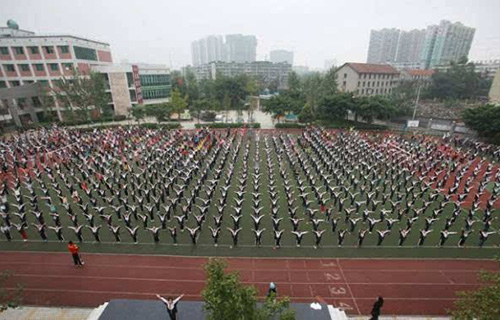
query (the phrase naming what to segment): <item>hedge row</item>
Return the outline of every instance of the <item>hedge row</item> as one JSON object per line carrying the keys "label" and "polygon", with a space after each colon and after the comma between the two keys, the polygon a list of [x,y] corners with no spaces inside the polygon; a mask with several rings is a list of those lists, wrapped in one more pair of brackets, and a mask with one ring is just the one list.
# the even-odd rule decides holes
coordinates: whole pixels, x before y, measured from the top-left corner
{"label": "hedge row", "polygon": [[[176,122],[171,122],[173,123],[145,123],[139,124],[139,126],[148,129],[180,129],[181,127],[180,123]],[[89,132],[97,129],[98,130],[103,130],[112,128],[123,127],[129,127],[138,126],[136,125],[128,125],[112,124],[108,124],[110,125],[94,126],[95,127],[78,128],[79,131],[84,132]]]}
{"label": "hedge row", "polygon": [[195,124],[196,129],[197,128],[205,128],[205,127],[217,129],[232,128],[259,128],[261,127],[260,123],[250,123],[252,124],[244,123],[204,123],[202,124]]}
{"label": "hedge row", "polygon": [[275,128],[278,129],[294,129],[298,128],[298,129],[307,127],[306,126],[306,125],[298,123],[277,123],[276,125],[275,123]]}
{"label": "hedge row", "polygon": [[117,121],[122,121],[127,119],[128,118],[124,115],[115,115],[117,116],[106,118],[98,119],[93,121],[85,120],[81,120],[65,121],[61,123],[57,123],[58,125],[63,126],[73,126],[82,125],[93,124]]}
{"label": "hedge row", "polygon": [[384,125],[372,124],[357,122],[346,120],[345,121],[333,122],[322,122],[321,125],[328,128],[334,128],[332,129],[341,128],[350,128],[354,127],[355,129],[366,130],[388,130],[388,127]]}

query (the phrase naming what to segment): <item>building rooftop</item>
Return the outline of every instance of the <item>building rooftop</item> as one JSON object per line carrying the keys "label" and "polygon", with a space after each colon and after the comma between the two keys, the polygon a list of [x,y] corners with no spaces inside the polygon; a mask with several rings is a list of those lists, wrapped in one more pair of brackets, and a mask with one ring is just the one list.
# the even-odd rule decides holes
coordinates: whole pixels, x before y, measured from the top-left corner
{"label": "building rooftop", "polygon": [[347,65],[351,67],[352,69],[358,73],[362,73],[383,74],[399,74],[399,71],[393,67],[389,65],[379,64],[357,63],[348,63],[350,62],[346,63],[339,68],[341,68]]}
{"label": "building rooftop", "polygon": [[10,28],[6,27],[0,27],[0,38],[12,39],[35,38],[60,38],[64,37],[87,41],[92,42],[103,45],[109,46],[109,44],[107,43],[90,39],[73,35],[65,34],[52,34],[48,33],[42,34],[38,34],[34,32],[25,30],[15,29]]}
{"label": "building rooftop", "polygon": [[435,70],[429,70],[411,69],[405,69],[406,72],[412,76],[432,76],[435,72]]}

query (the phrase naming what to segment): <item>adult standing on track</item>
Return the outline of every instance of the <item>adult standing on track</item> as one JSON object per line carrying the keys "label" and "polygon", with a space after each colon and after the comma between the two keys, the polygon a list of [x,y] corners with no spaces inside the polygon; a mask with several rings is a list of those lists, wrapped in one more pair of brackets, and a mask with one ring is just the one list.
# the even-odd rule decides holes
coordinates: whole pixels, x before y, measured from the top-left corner
{"label": "adult standing on track", "polygon": [[75,266],[83,266],[84,264],[84,263],[81,259],[79,253],[79,247],[76,245],[71,241],[69,241],[68,244],[68,249],[72,255],[74,262]]}
{"label": "adult standing on track", "polygon": [[374,304],[371,312],[371,316],[370,320],[378,320],[381,313],[381,307],[382,307],[384,303],[384,299],[380,296],[379,296]]}
{"label": "adult standing on track", "polygon": [[157,294],[156,296],[165,304],[166,308],[171,320],[177,320],[177,312],[178,312],[177,308],[177,304],[180,299],[185,295],[183,294],[181,295],[174,300],[170,297],[166,299]]}

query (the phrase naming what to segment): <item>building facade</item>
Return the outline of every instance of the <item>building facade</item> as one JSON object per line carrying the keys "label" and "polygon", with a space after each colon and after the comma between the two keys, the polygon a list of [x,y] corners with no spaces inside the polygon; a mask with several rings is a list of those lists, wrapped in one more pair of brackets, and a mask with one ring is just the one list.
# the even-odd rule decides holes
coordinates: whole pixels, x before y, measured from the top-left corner
{"label": "building facade", "polygon": [[[73,76],[76,70],[81,74],[87,74],[92,67],[102,65],[111,65],[113,61],[109,44],[97,41],[64,34],[54,35],[45,35],[23,30],[0,27],[0,88],[12,88],[37,82],[53,88],[60,78]],[[56,101],[55,110],[61,120],[61,111]]]}
{"label": "building facade", "polygon": [[238,75],[245,74],[255,78],[259,83],[267,84],[275,82],[280,89],[287,87],[287,81],[289,72],[292,70],[292,66],[287,63],[274,63],[267,61],[257,61],[253,62],[242,63],[230,62],[214,62],[196,67],[194,67],[194,71],[198,79],[216,79],[217,75],[221,75],[229,77],[233,77]]}
{"label": "building facade", "polygon": [[169,101],[171,86],[170,75],[170,71],[166,66],[160,65],[138,64],[134,65],[128,64],[119,64],[121,65],[99,66],[92,67],[92,71],[103,74],[107,82],[107,91],[110,96],[110,105],[116,115],[128,115],[130,109],[137,105],[147,105],[152,104],[165,103]]}
{"label": "building facade", "polygon": [[227,61],[227,52],[222,36],[214,36],[212,35],[193,42],[191,46],[192,56],[192,61],[194,66],[196,66],[214,61]]}
{"label": "building facade", "polygon": [[273,63],[279,63],[283,62],[288,64],[293,65],[293,58],[294,56],[293,51],[281,50],[274,50],[270,51],[270,61]]}
{"label": "building facade", "polygon": [[439,25],[431,26],[427,28],[425,43],[421,56],[423,69],[427,69],[442,65],[449,65],[452,61],[456,62],[463,58],[467,58],[469,53],[475,32],[474,28],[468,27],[459,22],[453,23],[444,19]]}
{"label": "building facade", "polygon": [[440,65],[447,65],[453,61],[458,61],[462,58],[468,56],[474,35],[476,29],[465,26],[459,22],[454,23],[444,20],[438,25],[431,25],[424,29],[420,30],[418,29],[407,31],[396,29],[391,29],[371,30],[370,36],[367,63],[389,64],[400,69],[408,68],[417,69],[430,69]]}
{"label": "building facade", "polygon": [[256,56],[257,40],[255,36],[249,35],[234,34],[232,35],[226,35],[225,40],[226,40],[227,56],[227,61],[239,63],[252,62],[256,61]]}
{"label": "building facade", "polygon": [[481,74],[484,78],[493,79],[498,72],[500,68],[500,59],[496,59],[498,60],[487,60],[473,61],[473,62],[475,66],[475,72]]}
{"label": "building facade", "polygon": [[358,96],[364,96],[387,95],[391,94],[395,88],[399,85],[399,80],[400,72],[390,65],[360,63],[346,63],[337,69],[337,86],[340,91],[345,92],[351,92]]}

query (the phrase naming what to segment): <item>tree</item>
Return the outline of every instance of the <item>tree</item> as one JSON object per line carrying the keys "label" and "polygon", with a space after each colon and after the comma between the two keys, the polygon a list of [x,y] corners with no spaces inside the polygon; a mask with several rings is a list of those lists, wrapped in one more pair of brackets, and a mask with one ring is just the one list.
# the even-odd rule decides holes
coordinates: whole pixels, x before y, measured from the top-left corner
{"label": "tree", "polygon": [[56,85],[52,90],[52,94],[56,97],[69,112],[70,116],[74,116],[75,109],[83,113],[85,120],[92,120],[90,112],[94,110],[98,112],[101,115],[109,115],[110,109],[108,105],[109,99],[108,95],[106,93],[106,81],[102,74],[91,72],[86,76],[81,75],[77,70],[73,70],[71,78],[64,77],[56,81]]}
{"label": "tree", "polygon": [[166,103],[162,103],[164,104],[158,104],[148,105],[145,107],[145,114],[148,116],[156,118],[157,122],[162,122],[170,119],[170,115],[172,111],[170,104]]}
{"label": "tree", "polygon": [[208,319],[213,320],[224,319],[245,320],[249,319],[262,320],[274,319],[278,318],[283,320],[294,319],[294,311],[289,309],[289,299],[285,298],[277,301],[266,301],[260,309],[257,305],[257,290],[252,286],[245,286],[240,283],[239,276],[236,272],[230,273],[225,273],[224,270],[227,266],[226,262],[221,259],[210,259],[205,266],[205,269],[207,281],[202,294],[205,304],[205,308],[208,312]]}
{"label": "tree", "polygon": [[130,110],[130,112],[132,116],[137,122],[138,123],[140,123],[141,120],[145,118],[146,114],[146,112],[145,107],[141,106],[133,106]]}
{"label": "tree", "polygon": [[460,299],[454,302],[454,310],[452,310],[452,317],[458,319],[500,319],[500,272],[491,272],[481,271],[479,274],[479,281],[485,285],[474,291],[465,291],[457,293],[457,294]]}
{"label": "tree", "polygon": [[462,117],[465,124],[470,128],[477,131],[479,135],[483,137],[492,138],[495,142],[500,143],[500,106],[496,106],[491,104],[487,104],[476,108],[465,109],[462,114]]}
{"label": "tree", "polygon": [[170,101],[170,105],[171,109],[173,112],[178,114],[178,118],[180,121],[181,117],[181,113],[186,109],[188,105],[185,97],[182,96],[179,90],[175,89],[173,89],[171,94]]}
{"label": "tree", "polygon": [[11,271],[7,270],[0,273],[0,313],[8,309],[9,308],[13,308],[17,307],[21,304],[22,300],[24,286],[21,284],[17,285],[15,290],[8,292],[6,289],[6,284],[9,279],[12,275]]}
{"label": "tree", "polygon": [[344,119],[347,115],[349,110],[352,110],[354,106],[354,102],[352,94],[348,93],[343,93],[339,94],[333,94],[322,98],[319,103],[318,112],[320,114],[320,118],[331,121],[335,121],[340,119]]}
{"label": "tree", "polygon": [[303,123],[310,123],[314,121],[315,119],[314,110],[313,112],[312,106],[308,103],[306,103],[303,109],[299,115],[299,121]]}
{"label": "tree", "polygon": [[450,66],[446,71],[433,73],[431,85],[424,92],[423,96],[428,98],[447,99],[478,99],[476,98],[487,96],[489,89],[491,86],[491,80],[486,79],[482,75],[475,72],[475,65],[472,63],[466,63],[466,59],[456,63],[452,62]]}

